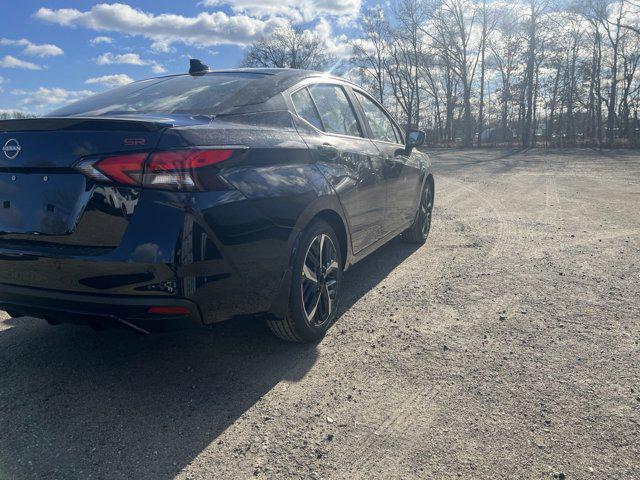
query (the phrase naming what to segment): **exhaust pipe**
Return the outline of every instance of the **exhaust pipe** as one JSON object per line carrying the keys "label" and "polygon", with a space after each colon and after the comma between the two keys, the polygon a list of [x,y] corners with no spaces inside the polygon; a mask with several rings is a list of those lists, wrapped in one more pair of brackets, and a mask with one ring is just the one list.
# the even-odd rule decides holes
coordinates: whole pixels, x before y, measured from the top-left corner
{"label": "exhaust pipe", "polygon": [[129,329],[139,334],[144,335],[149,335],[150,333],[149,331],[131,323],[123,319],[119,318],[115,318],[114,320],[120,325],[125,328]]}
{"label": "exhaust pipe", "polygon": [[[107,322],[111,321],[115,325],[129,330],[141,335],[150,335],[149,331],[126,320],[114,316],[104,317]],[[100,332],[105,330],[109,325],[103,321],[86,321],[81,323],[87,325],[95,331]],[[49,325],[54,326],[60,325],[65,322],[49,316],[43,318]]]}

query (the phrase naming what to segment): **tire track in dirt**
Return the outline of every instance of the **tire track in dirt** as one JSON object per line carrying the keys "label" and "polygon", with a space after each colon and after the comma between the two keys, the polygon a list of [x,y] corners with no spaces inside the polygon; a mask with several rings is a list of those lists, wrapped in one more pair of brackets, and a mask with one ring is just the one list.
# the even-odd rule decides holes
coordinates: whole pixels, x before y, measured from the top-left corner
{"label": "tire track in dirt", "polygon": [[[437,396],[441,404],[445,395],[451,397],[456,393],[450,389],[446,392],[428,383],[407,393],[399,403],[385,406],[386,414],[376,415],[375,421],[370,421],[360,426],[365,432],[350,470],[350,475],[343,478],[371,478],[377,464],[383,462],[387,465],[394,460],[389,454],[399,455],[392,447],[412,442],[405,435],[415,424],[415,418],[420,418],[420,430],[424,431],[431,426],[436,417],[436,411],[431,410],[431,416],[425,416],[425,412],[429,410],[429,405]],[[465,220],[465,216],[472,207],[482,206],[484,214],[494,226],[488,250],[482,249],[474,254],[474,262],[478,269],[491,269],[495,260],[501,258],[509,247],[515,230],[511,222],[505,218],[505,209],[498,198],[465,181],[442,177],[440,179],[441,186],[436,198],[440,199],[440,213],[454,218],[455,231],[433,232],[439,235],[437,239],[431,238],[436,247],[443,247],[441,235],[457,235],[463,241],[458,243],[483,246],[486,238],[472,228]],[[428,296],[432,298],[436,291],[446,289],[450,278],[467,268],[470,258],[465,256],[463,264],[451,257],[451,249],[443,255],[439,255],[436,264],[429,263]],[[417,278],[410,274],[412,270],[421,270],[422,265],[430,260],[428,256],[417,254],[412,262],[404,268],[402,274],[403,278]],[[446,325],[431,325],[428,331],[420,332],[420,335],[434,335],[434,327],[446,329]],[[474,324],[465,324],[466,329],[474,328]],[[434,247],[433,243],[428,243],[424,248]]]}

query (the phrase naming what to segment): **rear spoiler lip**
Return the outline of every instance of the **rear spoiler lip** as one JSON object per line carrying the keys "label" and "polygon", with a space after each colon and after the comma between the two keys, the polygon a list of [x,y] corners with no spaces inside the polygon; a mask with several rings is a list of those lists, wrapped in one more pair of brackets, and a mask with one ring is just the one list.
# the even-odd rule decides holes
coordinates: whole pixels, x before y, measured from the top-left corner
{"label": "rear spoiler lip", "polygon": [[41,117],[39,118],[0,120],[0,132],[58,131],[127,131],[152,132],[172,127],[181,123],[175,119],[163,117],[69,117]]}

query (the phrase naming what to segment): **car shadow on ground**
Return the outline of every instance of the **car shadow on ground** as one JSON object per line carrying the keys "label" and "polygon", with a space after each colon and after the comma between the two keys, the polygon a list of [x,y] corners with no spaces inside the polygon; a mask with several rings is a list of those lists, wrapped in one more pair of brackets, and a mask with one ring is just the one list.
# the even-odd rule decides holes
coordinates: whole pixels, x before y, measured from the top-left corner
{"label": "car shadow on ground", "polygon": [[[273,338],[261,319],[248,318],[207,328],[146,336],[139,336],[124,330],[108,330],[97,334],[87,327],[66,325],[51,327],[41,320],[30,318],[6,320],[0,333],[0,478],[172,478],[218,438],[220,434],[281,381],[296,382],[303,378],[318,360],[317,345],[291,345]],[[345,275],[342,311],[347,309],[415,251],[416,247],[395,240],[355,267]]]}

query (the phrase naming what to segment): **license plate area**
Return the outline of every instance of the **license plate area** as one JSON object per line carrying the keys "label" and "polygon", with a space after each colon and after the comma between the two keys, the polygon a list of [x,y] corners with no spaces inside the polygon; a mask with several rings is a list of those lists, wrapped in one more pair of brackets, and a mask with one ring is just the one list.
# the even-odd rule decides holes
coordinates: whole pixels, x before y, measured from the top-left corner
{"label": "license plate area", "polygon": [[1,172],[0,177],[0,233],[8,233],[52,235],[67,235],[73,232],[90,196],[91,192],[87,190],[86,180],[84,176],[74,173],[13,173]]}

